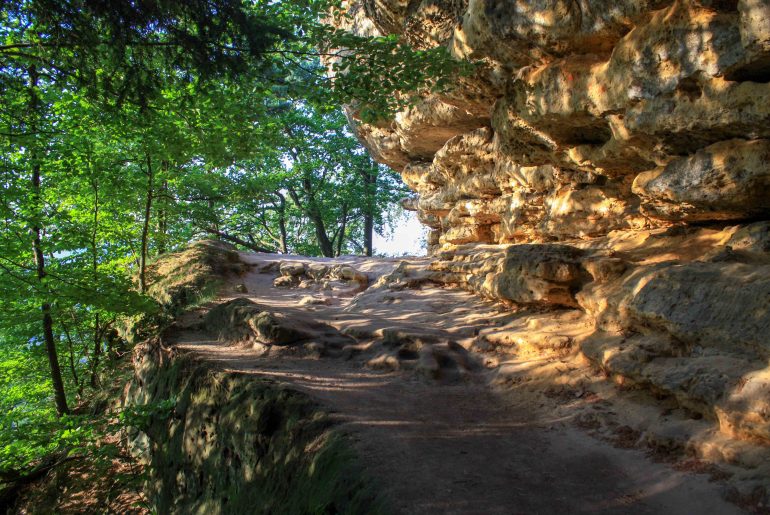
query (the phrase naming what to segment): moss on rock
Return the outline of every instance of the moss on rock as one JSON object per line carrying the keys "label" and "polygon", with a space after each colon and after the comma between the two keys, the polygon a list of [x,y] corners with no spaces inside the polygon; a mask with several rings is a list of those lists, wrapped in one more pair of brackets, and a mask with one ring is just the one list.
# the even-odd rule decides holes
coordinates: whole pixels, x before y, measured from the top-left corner
{"label": "moss on rock", "polygon": [[172,398],[176,399],[175,407],[168,417],[153,417],[143,431],[134,431],[131,437],[133,448],[148,465],[147,494],[159,513],[292,513],[375,513],[383,511],[381,503],[363,476],[361,467],[345,438],[322,411],[305,396],[269,381],[241,373],[225,372],[196,361],[189,355],[177,355],[155,341],[139,345],[135,351],[136,375],[127,392],[127,402],[136,405],[150,405]]}
{"label": "moss on rock", "polygon": [[227,276],[242,273],[246,266],[241,260],[235,247],[229,244],[213,240],[201,240],[192,243],[181,251],[161,255],[148,266],[147,274],[148,284],[147,295],[157,303],[157,309],[125,320],[117,327],[121,338],[132,345],[157,335],[178,316],[186,310],[216,296],[217,291]]}

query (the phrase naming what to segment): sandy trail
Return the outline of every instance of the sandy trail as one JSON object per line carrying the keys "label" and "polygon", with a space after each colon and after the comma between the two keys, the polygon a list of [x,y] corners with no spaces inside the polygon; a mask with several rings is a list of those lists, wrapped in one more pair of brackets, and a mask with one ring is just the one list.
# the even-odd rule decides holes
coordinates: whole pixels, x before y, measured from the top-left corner
{"label": "sandy trail", "polygon": [[[722,500],[719,483],[709,481],[708,476],[677,471],[666,464],[655,462],[639,450],[621,449],[589,436],[574,425],[564,405],[573,401],[540,395],[527,388],[495,389],[489,385],[490,372],[484,370],[451,384],[428,380],[410,371],[388,372],[365,367],[361,359],[319,358],[292,356],[270,357],[251,350],[214,341],[210,335],[194,330],[181,330],[172,342],[228,369],[242,371],[283,382],[308,394],[328,409],[351,436],[373,479],[398,513],[517,514],[731,514],[744,512]],[[354,326],[370,331],[385,327],[408,327],[448,334],[461,343],[504,317],[497,306],[461,291],[442,288],[424,288],[392,294],[373,292],[370,301],[358,297],[356,310],[349,310],[350,298],[336,298],[330,306],[310,307],[297,305],[304,293],[271,286],[275,275],[259,273],[257,266],[251,273],[234,281],[247,285],[246,296],[261,304],[290,312],[291,316],[323,321],[341,328]],[[347,262],[375,277],[394,269],[398,261],[351,258]],[[259,266],[271,260],[287,260],[285,256],[242,255],[243,260]]]}

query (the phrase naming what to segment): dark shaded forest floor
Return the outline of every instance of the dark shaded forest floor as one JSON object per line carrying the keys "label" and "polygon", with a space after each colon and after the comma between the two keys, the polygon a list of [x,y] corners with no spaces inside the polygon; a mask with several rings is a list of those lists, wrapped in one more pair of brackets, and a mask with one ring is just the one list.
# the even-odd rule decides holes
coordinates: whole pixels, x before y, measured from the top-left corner
{"label": "dark shaded forest floor", "polygon": [[142,515],[153,513],[142,491],[142,467],[127,451],[117,435],[112,435],[99,442],[99,445],[113,447],[116,453],[111,459],[96,463],[92,458],[78,458],[63,464],[48,472],[44,477],[22,489],[14,507],[7,513],[30,514],[55,513],[60,514],[100,513]]}

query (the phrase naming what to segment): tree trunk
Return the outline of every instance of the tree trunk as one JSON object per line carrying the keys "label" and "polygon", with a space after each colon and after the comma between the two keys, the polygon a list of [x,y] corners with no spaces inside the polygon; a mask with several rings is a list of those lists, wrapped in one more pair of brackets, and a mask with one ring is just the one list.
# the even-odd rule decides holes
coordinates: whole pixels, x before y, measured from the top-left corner
{"label": "tree trunk", "polygon": [[91,370],[90,383],[92,388],[98,388],[100,384],[98,372],[98,368],[102,352],[101,339],[101,330],[100,317],[98,313],[96,313],[94,323],[93,348],[92,360],[90,364],[91,366]]}
{"label": "tree trunk", "polygon": [[304,190],[308,199],[308,205],[306,211],[309,218],[314,226],[316,237],[323,255],[326,257],[334,257],[334,247],[332,242],[328,236],[321,211],[316,202],[313,191],[311,179],[305,176],[302,182]]}
{"label": "tree trunk", "polygon": [[147,186],[146,199],[143,228],[142,229],[139,272],[140,292],[145,293],[147,289],[146,274],[146,268],[147,260],[149,232],[153,197],[154,179],[151,157],[149,152],[146,157],[147,161]]}
{"label": "tree trunk", "polygon": [[373,242],[374,220],[376,205],[376,186],[378,171],[376,163],[373,163],[371,171],[364,174],[366,196],[366,200],[364,216],[364,251],[366,256],[373,256]]}
{"label": "tree trunk", "polygon": [[217,234],[220,232],[220,228],[218,216],[215,207],[215,203],[213,199],[209,199],[208,204],[210,212],[212,215],[214,220],[213,223],[213,227],[215,231],[213,234]]}
{"label": "tree trunk", "polygon": [[347,226],[348,216],[348,211],[347,204],[344,204],[343,207],[342,219],[340,224],[338,236],[336,243],[336,255],[338,258],[341,254],[343,243],[345,238],[345,234]]}
{"label": "tree trunk", "polygon": [[[92,237],[91,246],[92,244],[92,271],[95,286],[98,282],[98,250],[97,243],[99,216],[99,194],[98,181],[94,180],[92,184],[94,191],[94,213]],[[99,387],[98,369],[101,351],[100,338],[100,316],[97,312],[94,317],[94,327],[93,350],[90,366],[91,370],[90,383],[93,388]]]}
{"label": "tree trunk", "polygon": [[69,413],[64,385],[58,360],[58,356],[53,331],[53,320],[51,314],[51,307],[49,303],[42,303],[41,310],[43,317],[43,323],[44,339],[51,372],[51,375],[57,412],[59,416],[64,415]]}
{"label": "tree trunk", "polygon": [[[69,413],[64,385],[58,360],[58,355],[53,332],[53,322],[50,303],[42,302],[41,307],[43,334],[51,375],[57,412],[59,416]],[[41,284],[46,276],[45,263],[41,237],[42,230],[40,222],[43,218],[41,187],[41,168],[38,161],[37,144],[32,144],[31,149],[32,175],[31,184],[35,218],[32,225],[33,241],[33,251],[36,267],[36,276]],[[38,76],[36,68],[32,66],[29,70],[30,116],[34,120],[39,109],[37,92]],[[31,131],[34,135],[36,131],[34,123]]]}
{"label": "tree trunk", "polygon": [[328,257],[334,257],[334,248],[327,235],[321,214],[316,209],[308,213],[308,215],[314,226],[316,237],[323,256]]}
{"label": "tree trunk", "polygon": [[365,255],[371,257],[373,254],[373,239],[374,217],[372,213],[368,212],[364,214],[364,251]]}
{"label": "tree trunk", "polygon": [[[157,219],[157,239],[156,237],[158,254],[163,254],[167,252],[168,212],[169,197],[168,190],[168,180],[164,179],[161,183],[160,188],[160,201],[158,205]],[[164,177],[167,177],[168,163],[167,161],[163,161],[162,166],[164,173]]]}
{"label": "tree trunk", "polygon": [[280,191],[275,191],[276,195],[279,197],[280,201],[278,208],[278,220],[280,235],[280,249],[282,254],[288,254],[288,240],[286,222],[286,200],[284,195]]}
{"label": "tree trunk", "polygon": [[324,257],[334,257],[334,247],[327,234],[322,215],[316,204],[312,195],[312,186],[309,179],[305,178],[303,181],[303,189],[308,196],[307,206],[303,206],[298,194],[292,187],[288,190],[292,199],[296,206],[304,212],[313,225],[317,241]]}
{"label": "tree trunk", "polygon": [[75,364],[75,357],[74,344],[70,333],[65,323],[61,322],[62,329],[65,335],[68,345],[69,362],[70,372],[73,378],[74,383],[77,389],[78,396],[82,395],[83,388],[79,378],[77,372]]}
{"label": "tree trunk", "polygon": [[[307,197],[307,205],[303,206],[296,192],[293,188],[289,188],[290,195],[297,208],[305,212],[314,227],[317,241],[324,257],[334,257],[334,245],[328,236],[321,212],[315,201],[311,178],[306,175],[302,179],[302,187]],[[298,152],[293,148],[289,150],[297,164],[300,161]],[[285,132],[291,137],[295,136],[288,127]]]}

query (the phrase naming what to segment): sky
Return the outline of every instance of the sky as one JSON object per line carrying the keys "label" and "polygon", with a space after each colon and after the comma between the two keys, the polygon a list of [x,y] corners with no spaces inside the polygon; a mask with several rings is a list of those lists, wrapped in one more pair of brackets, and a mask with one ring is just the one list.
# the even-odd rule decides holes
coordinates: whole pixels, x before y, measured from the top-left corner
{"label": "sky", "polygon": [[407,255],[422,256],[426,255],[425,241],[427,234],[427,228],[418,221],[416,213],[411,211],[405,211],[403,216],[400,218],[391,235],[384,237],[375,233],[373,242],[375,255],[398,256]]}

